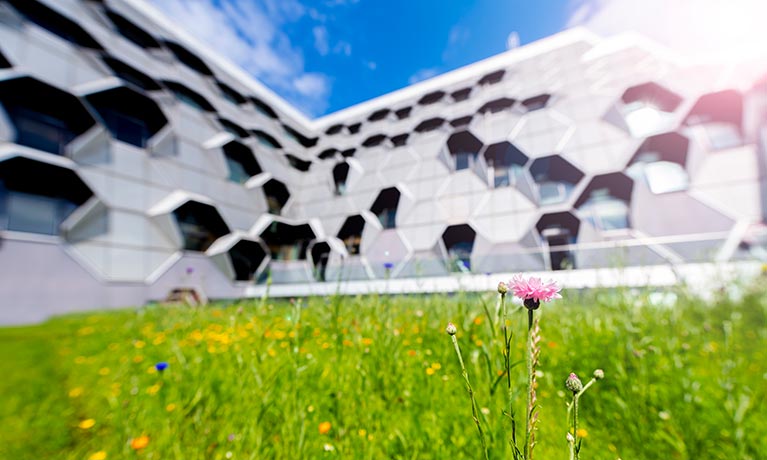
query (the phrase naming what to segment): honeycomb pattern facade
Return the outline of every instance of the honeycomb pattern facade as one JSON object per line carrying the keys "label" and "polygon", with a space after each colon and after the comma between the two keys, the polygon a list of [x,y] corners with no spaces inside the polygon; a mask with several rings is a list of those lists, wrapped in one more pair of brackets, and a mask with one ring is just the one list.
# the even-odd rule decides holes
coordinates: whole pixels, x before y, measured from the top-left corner
{"label": "honeycomb pattern facade", "polygon": [[[33,320],[67,309],[130,305],[163,298],[174,288],[196,288],[213,298],[236,298],[269,276],[274,283],[354,280],[732,260],[765,256],[767,193],[767,89],[763,74],[683,67],[652,44],[637,38],[600,39],[583,30],[572,30],[328,116],[311,121],[218,56],[181,33],[142,1],[8,0],[0,2],[0,276],[4,281],[0,293],[13,307],[0,310],[0,323]],[[721,86],[729,74],[753,76]]]}

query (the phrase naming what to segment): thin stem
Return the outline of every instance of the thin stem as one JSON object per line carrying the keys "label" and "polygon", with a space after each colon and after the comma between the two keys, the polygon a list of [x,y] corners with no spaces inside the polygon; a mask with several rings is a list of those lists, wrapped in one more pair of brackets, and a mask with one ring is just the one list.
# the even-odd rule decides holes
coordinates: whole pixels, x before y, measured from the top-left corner
{"label": "thin stem", "polygon": [[478,407],[475,399],[474,394],[464,363],[458,342],[455,335],[451,335],[451,338],[462,369],[462,374],[470,397],[472,409],[472,417],[477,427],[484,455],[485,460],[489,460],[489,456],[485,436],[478,415]]}
{"label": "thin stem", "polygon": [[526,460],[530,460],[531,456],[531,448],[530,443],[532,428],[532,395],[534,390],[533,385],[534,374],[533,373],[533,348],[532,339],[533,317],[534,313],[532,309],[528,309],[528,327],[526,348],[527,370],[527,403],[525,433],[524,457]]}
{"label": "thin stem", "polygon": [[573,397],[573,401],[568,405],[567,410],[567,422],[568,428],[567,439],[569,446],[569,460],[575,460],[575,440],[574,435],[575,434],[571,435],[569,430],[573,429],[572,410],[574,406],[576,396],[574,393]]}
{"label": "thin stem", "polygon": [[577,448],[578,442],[578,408],[579,398],[580,394],[575,394],[573,398],[573,444],[575,452],[575,460],[579,460],[579,449]]}

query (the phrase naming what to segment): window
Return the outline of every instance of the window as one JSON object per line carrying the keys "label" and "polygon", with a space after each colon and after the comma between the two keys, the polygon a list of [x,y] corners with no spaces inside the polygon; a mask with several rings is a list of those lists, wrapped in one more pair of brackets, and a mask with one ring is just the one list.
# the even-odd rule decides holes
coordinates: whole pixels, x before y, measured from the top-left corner
{"label": "window", "polygon": [[145,147],[150,136],[149,129],[144,121],[119,112],[111,109],[105,109],[101,114],[105,123],[109,128],[115,138],[124,142],[141,147]]}
{"label": "window", "polygon": [[345,194],[346,190],[346,183],[350,167],[347,162],[342,162],[344,163],[340,163],[333,168],[333,177],[335,188],[335,194],[339,196]]}
{"label": "window", "polygon": [[295,225],[291,225],[280,222],[273,222],[261,235],[262,240],[267,244],[274,260],[283,261],[305,260],[309,242],[316,237],[308,224]]}
{"label": "window", "polygon": [[255,158],[252,151],[245,145],[236,141],[232,141],[223,146],[223,150],[229,171],[229,180],[238,183],[245,183],[253,176],[259,174],[263,171]]}
{"label": "window", "polygon": [[235,281],[250,281],[254,280],[255,274],[266,256],[265,252],[261,245],[254,241],[245,240],[241,240],[234,245],[228,252],[233,267],[235,272]]}
{"label": "window", "polygon": [[445,246],[448,258],[447,263],[448,269],[452,272],[469,272],[471,268],[471,255],[476,234],[472,227],[466,224],[449,226],[442,234],[442,240]]}
{"label": "window", "polygon": [[590,197],[579,209],[589,222],[596,228],[603,230],[616,230],[629,228],[629,207],[626,202],[618,198],[611,196],[608,188],[595,190],[592,192]]}
{"label": "window", "polygon": [[14,157],[0,163],[0,229],[50,235],[58,235],[63,221],[76,209],[92,197],[92,193],[72,170],[21,157]]}
{"label": "window", "polygon": [[9,114],[13,120],[17,130],[16,137],[16,143],[54,154],[63,155],[67,144],[77,136],[68,129],[66,122],[56,117],[25,108],[21,107],[12,107]]}
{"label": "window", "polygon": [[356,215],[348,217],[337,234],[337,237],[343,241],[349,255],[357,255],[360,253],[361,239],[365,224],[364,218],[360,215]]}
{"label": "window", "polygon": [[174,95],[178,100],[198,110],[209,112],[215,112],[215,109],[204,97],[183,85],[172,81],[163,81],[163,83]]}
{"label": "window", "polygon": [[142,93],[126,87],[119,87],[86,96],[86,100],[98,113],[113,138],[129,144],[144,148],[147,144],[149,139],[167,124],[167,120],[156,102]]}
{"label": "window", "polygon": [[102,46],[78,24],[60,13],[36,0],[7,0],[16,10],[32,22],[65,40],[73,44],[86,48],[97,50],[103,50]]}
{"label": "window", "polygon": [[630,133],[636,137],[644,137],[665,130],[674,119],[673,113],[682,101],[681,97],[665,88],[653,82],[649,82],[628,88],[623,94],[621,98],[622,103],[619,107]]}
{"label": "window", "polygon": [[469,131],[460,131],[451,135],[447,142],[448,149],[454,160],[454,170],[457,171],[473,168],[478,156],[479,151],[483,146],[480,140]]}
{"label": "window", "polygon": [[485,159],[495,188],[516,185],[518,181],[524,177],[524,166],[529,159],[522,152],[509,142],[504,141],[488,146],[484,153]]}
{"label": "window", "polygon": [[280,215],[283,208],[287,203],[290,197],[290,194],[286,186],[281,182],[275,179],[271,179],[263,185],[263,189],[266,199],[269,213],[277,215]]}
{"label": "window", "polygon": [[223,220],[218,212],[213,206],[195,201],[188,201],[172,212],[183,238],[183,249],[191,251],[205,252],[215,240],[229,233],[229,228]]}
{"label": "window", "polygon": [[659,161],[644,165],[644,172],[645,178],[651,191],[656,194],[687,190],[689,180],[687,173],[683,167],[676,163],[665,161]]}
{"label": "window", "polygon": [[538,158],[530,165],[530,172],[537,187],[540,205],[548,205],[561,203],[567,200],[570,196],[574,187],[583,177],[583,173],[561,157],[556,155],[540,158]]}
{"label": "window", "polygon": [[383,228],[388,229],[395,228],[396,224],[396,219],[397,209],[400,197],[400,191],[393,187],[391,187],[381,191],[378,196],[371,209],[371,210],[378,218]]}

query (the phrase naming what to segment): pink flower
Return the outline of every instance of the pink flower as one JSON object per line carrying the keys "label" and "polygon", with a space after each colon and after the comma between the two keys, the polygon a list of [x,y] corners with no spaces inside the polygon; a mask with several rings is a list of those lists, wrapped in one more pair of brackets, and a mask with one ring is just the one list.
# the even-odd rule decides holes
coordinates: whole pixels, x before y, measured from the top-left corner
{"label": "pink flower", "polygon": [[547,302],[553,299],[558,299],[562,297],[558,292],[562,289],[553,281],[543,282],[540,278],[532,277],[526,279],[519,275],[515,275],[508,284],[509,288],[513,291],[514,295],[523,300],[531,300],[537,303],[541,301]]}

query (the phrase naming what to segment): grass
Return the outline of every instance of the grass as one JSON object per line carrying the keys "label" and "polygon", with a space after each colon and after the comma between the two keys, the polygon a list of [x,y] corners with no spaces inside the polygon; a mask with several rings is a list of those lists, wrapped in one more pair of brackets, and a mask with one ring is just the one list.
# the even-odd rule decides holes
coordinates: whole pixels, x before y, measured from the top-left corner
{"label": "grass", "polygon": [[[205,308],[151,306],[134,310],[58,317],[38,326],[0,329],[0,391],[0,459],[86,459],[103,450],[107,459],[264,459],[333,458],[380,459],[481,458],[482,454],[459,366],[444,325],[454,322],[490,442],[490,458],[511,458],[503,413],[506,391],[502,384],[489,396],[503,363],[482,303],[493,309],[497,297],[458,294],[454,296],[405,297],[309,298],[296,303],[251,301]],[[534,455],[538,459],[568,458],[565,379],[572,370],[586,379],[595,368],[604,368],[606,376],[580,401],[584,459],[761,459],[767,457],[767,292],[747,288],[741,300],[702,301],[680,293],[673,306],[652,306],[650,293],[625,291],[563,292],[566,299],[540,307],[543,341],[538,392],[541,416]],[[523,359],[526,312],[512,313],[512,361]],[[524,364],[514,369],[517,414],[524,413]],[[130,440],[147,435],[150,443],[138,452],[130,447]],[[168,361],[168,370],[156,372],[154,363]],[[80,428],[81,421],[94,419],[92,428]]]}

